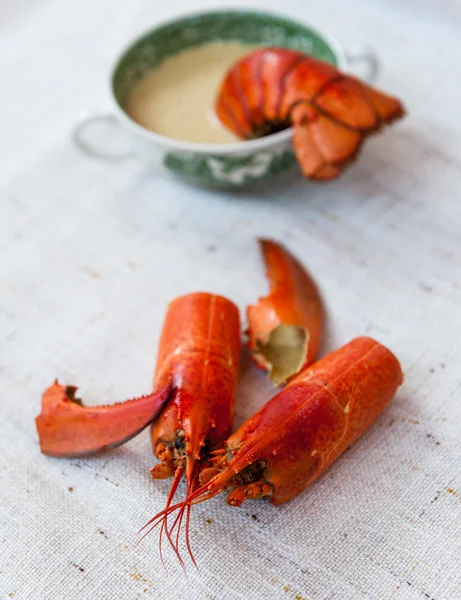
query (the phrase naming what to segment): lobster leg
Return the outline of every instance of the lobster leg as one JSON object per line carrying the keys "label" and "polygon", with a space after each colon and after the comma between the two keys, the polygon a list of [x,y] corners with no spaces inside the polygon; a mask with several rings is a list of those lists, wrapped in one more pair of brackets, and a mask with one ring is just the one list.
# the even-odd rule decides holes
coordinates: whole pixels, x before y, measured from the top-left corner
{"label": "lobster leg", "polygon": [[273,486],[262,480],[258,481],[236,487],[228,494],[226,501],[229,506],[240,506],[247,499],[258,499],[267,496],[271,496],[273,492]]}
{"label": "lobster leg", "polygon": [[38,431],[41,453],[56,457],[74,457],[90,455],[102,450],[113,448],[124,443],[138,434],[153,421],[170,398],[173,392],[171,380],[155,393],[121,403],[105,406],[86,407],[75,396],[77,388],[70,386],[63,386],[56,382],[45,391],[42,397],[42,412],[36,419],[36,427]]}
{"label": "lobster leg", "polygon": [[166,479],[173,476],[175,473],[175,469],[173,459],[173,454],[170,448],[162,443],[158,443],[155,449],[155,453],[159,458],[162,462],[155,465],[150,470],[151,475],[153,479]]}

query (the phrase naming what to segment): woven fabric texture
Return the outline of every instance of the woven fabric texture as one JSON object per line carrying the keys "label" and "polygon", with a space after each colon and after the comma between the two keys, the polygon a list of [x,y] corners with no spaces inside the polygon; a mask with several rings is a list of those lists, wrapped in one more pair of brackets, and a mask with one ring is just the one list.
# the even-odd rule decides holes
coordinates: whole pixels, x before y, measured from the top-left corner
{"label": "woven fabric texture", "polygon": [[[359,160],[342,178],[328,184],[311,184],[297,177],[260,189],[232,194],[206,191],[163,179],[135,159],[113,164],[84,157],[72,144],[70,131],[84,110],[106,110],[108,73],[115,56],[135,34],[171,15],[212,5],[183,0],[149,2],[25,0],[3,3],[0,14],[0,598],[19,600],[155,599],[160,600],[453,600],[461,599],[461,282],[461,201],[459,43],[461,7],[457,2],[333,0],[316,3],[288,0],[283,9],[331,32],[353,51],[371,42],[383,58],[380,86],[403,98],[410,114],[404,121],[367,143]],[[93,458],[60,460],[41,456],[34,425],[42,391],[55,379],[77,386],[87,404],[111,403],[149,391],[164,313],[168,300],[187,291],[208,290],[228,296],[242,309],[268,289],[255,240],[257,236],[272,237],[287,245],[312,272],[327,303],[328,323],[322,354],[360,335],[370,335],[392,348],[406,372],[404,386],[376,424],[310,488],[288,504],[275,508],[265,501],[246,502],[240,509],[227,507],[222,496],[194,508],[190,537],[200,571],[190,566],[187,580],[170,550],[164,549],[168,575],[160,563],[155,533],[135,548],[138,529],[166,503],[169,481],[153,482],[147,470],[155,463],[146,431],[127,445]],[[236,426],[272,395],[270,386],[243,355],[238,395]],[[279,1],[253,1],[251,5],[279,10]]]}

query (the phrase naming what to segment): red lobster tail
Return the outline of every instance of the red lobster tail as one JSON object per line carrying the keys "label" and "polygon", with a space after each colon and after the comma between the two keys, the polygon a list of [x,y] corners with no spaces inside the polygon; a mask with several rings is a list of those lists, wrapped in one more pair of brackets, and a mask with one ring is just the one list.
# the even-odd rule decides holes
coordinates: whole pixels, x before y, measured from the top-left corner
{"label": "red lobster tail", "polygon": [[334,66],[304,54],[283,48],[266,48],[249,54],[229,70],[218,94],[216,109],[218,116],[224,124],[242,138],[260,137],[287,128],[291,123],[294,127],[294,145],[296,154],[304,175],[314,180],[327,180],[336,177],[355,159],[365,138],[405,114],[400,101],[338,71]]}

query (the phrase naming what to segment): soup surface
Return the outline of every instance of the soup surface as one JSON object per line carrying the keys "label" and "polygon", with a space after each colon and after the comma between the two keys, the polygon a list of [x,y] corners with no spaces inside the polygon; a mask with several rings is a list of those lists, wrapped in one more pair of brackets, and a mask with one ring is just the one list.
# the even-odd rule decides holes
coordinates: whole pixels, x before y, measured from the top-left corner
{"label": "soup surface", "polygon": [[235,42],[214,42],[185,50],[167,59],[145,76],[131,93],[126,109],[128,114],[137,122],[144,127],[162,135],[191,142],[224,144],[239,141],[238,137],[221,124],[214,112],[214,104],[217,92],[227,70],[240,58],[256,47]]}

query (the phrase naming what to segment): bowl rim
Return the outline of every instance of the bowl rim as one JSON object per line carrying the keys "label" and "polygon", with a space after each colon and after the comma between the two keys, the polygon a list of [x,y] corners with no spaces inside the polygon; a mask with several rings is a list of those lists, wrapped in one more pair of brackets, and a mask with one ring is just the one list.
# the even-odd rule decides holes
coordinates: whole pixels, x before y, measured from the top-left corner
{"label": "bowl rim", "polygon": [[286,13],[249,7],[245,8],[231,7],[181,13],[163,20],[139,34],[128,43],[118,55],[111,69],[109,79],[109,88],[112,105],[117,117],[131,130],[145,139],[172,150],[188,152],[199,154],[226,155],[258,152],[271,147],[284,144],[289,141],[293,134],[293,126],[282,131],[252,140],[243,140],[225,144],[192,142],[166,136],[150,130],[139,124],[125,112],[116,99],[113,87],[113,83],[116,72],[121,62],[128,52],[133,48],[143,39],[160,29],[182,21],[202,17],[218,16],[222,14],[242,14],[267,16],[287,21],[310,30],[324,40],[335,55],[338,69],[345,69],[347,61],[345,52],[340,43],[332,36],[326,33],[315,25]]}

